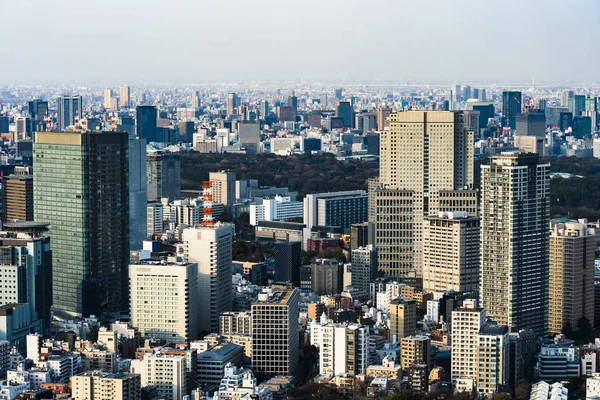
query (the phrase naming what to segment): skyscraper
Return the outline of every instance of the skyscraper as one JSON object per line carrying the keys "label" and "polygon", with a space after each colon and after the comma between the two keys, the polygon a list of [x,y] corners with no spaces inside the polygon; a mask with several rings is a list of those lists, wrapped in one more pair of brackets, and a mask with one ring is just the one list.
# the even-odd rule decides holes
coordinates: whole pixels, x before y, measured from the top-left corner
{"label": "skyscraper", "polygon": [[191,95],[191,107],[196,109],[200,108],[201,103],[200,100],[200,95],[198,91],[194,90]]}
{"label": "skyscraper", "polygon": [[575,95],[571,97],[570,96],[568,107],[574,118],[580,116],[582,112],[584,112],[586,108],[586,96],[584,95]]}
{"label": "skyscraper", "polygon": [[158,202],[163,198],[167,198],[171,201],[181,198],[180,167],[180,157],[178,153],[154,151],[146,154],[147,201],[152,202]]}
{"label": "skyscraper", "polygon": [[222,312],[231,311],[232,301],[232,285],[231,281],[232,271],[232,256],[233,226],[225,224],[219,224],[212,226],[197,227],[184,229],[182,237],[184,252],[184,259],[188,262],[198,264],[198,303],[203,306],[198,309],[199,328],[200,332],[217,332],[219,328],[219,316]]}
{"label": "skyscraper", "polygon": [[462,100],[462,90],[461,85],[457,84],[454,84],[452,87],[452,98],[451,100],[456,103],[460,103]]}
{"label": "skyscraper", "polygon": [[301,254],[301,242],[276,242],[274,248],[275,272],[275,281],[280,282],[290,282],[296,287],[300,287],[300,269],[302,265]]}
{"label": "skyscraper", "polygon": [[549,264],[548,321],[548,333],[562,333],[564,328],[569,328],[574,331],[580,328],[578,319],[585,317],[593,326],[594,316],[594,270],[595,248],[595,228],[589,228],[581,222],[565,219],[551,220],[550,227]]}
{"label": "skyscraper", "polygon": [[239,97],[238,97],[236,93],[228,93],[227,96],[226,100],[227,114],[228,117],[234,114],[235,113],[235,109],[240,105],[241,101]]}
{"label": "skyscraper", "polygon": [[106,109],[111,109],[112,107],[113,94],[112,89],[108,88],[105,88],[103,94],[103,107]]}
{"label": "skyscraper", "polygon": [[417,319],[416,310],[416,302],[413,300],[408,300],[401,298],[390,301],[389,310],[390,310],[389,331],[389,337],[390,341],[394,336],[399,339],[408,336],[414,335],[416,331],[416,323]]}
{"label": "skyscraper", "polygon": [[71,126],[75,124],[75,118],[81,119],[83,115],[82,100],[82,96],[68,96],[64,95],[58,97],[58,114],[57,131],[64,131],[67,126]]}
{"label": "skyscraper", "polygon": [[48,114],[48,102],[40,99],[36,99],[28,102],[29,115],[31,119],[32,127],[33,127],[32,131],[43,130],[47,130],[44,125],[42,130],[38,128],[39,125],[44,123],[44,119]]}
{"label": "skyscraper", "polygon": [[376,212],[372,216],[376,225],[376,247],[378,251],[379,270],[390,276],[400,277],[412,271],[422,276],[422,234],[423,218],[428,215],[437,215],[441,211],[463,211],[472,216],[477,216],[477,198],[473,186],[473,132],[464,128],[464,115],[458,112],[438,111],[410,111],[390,114],[389,127],[381,133],[380,166],[379,182],[375,192]]}
{"label": "skyscraper", "polygon": [[545,333],[546,323],[548,260],[549,188],[549,164],[539,164],[539,155],[529,153],[507,152],[492,158],[490,165],[481,165],[481,257],[480,280],[480,305],[486,309],[488,315],[495,319],[500,325],[507,325],[512,332],[517,332],[522,329],[530,329],[540,336]]}
{"label": "skyscraper", "polygon": [[234,204],[236,195],[235,193],[236,177],[235,172],[227,171],[222,171],[218,172],[209,172],[209,179],[212,185],[212,191],[213,201],[216,203],[220,203],[225,205],[226,209],[228,209]]}
{"label": "skyscraper", "polygon": [[146,139],[147,143],[153,142],[157,142],[157,110],[155,106],[145,105],[141,105],[136,107],[136,129],[137,137],[141,139]]}
{"label": "skyscraper", "polygon": [[574,91],[565,89],[565,90],[562,91],[561,98],[561,107],[569,107],[569,103],[571,98],[573,98],[574,94]]}
{"label": "skyscraper", "polygon": [[34,221],[33,184],[33,175],[9,175],[2,178],[3,189],[2,194],[3,201],[2,216],[2,221]]}
{"label": "skyscraper", "polygon": [[128,164],[128,140],[126,132],[39,132],[36,136],[34,151],[34,214],[36,221],[49,222],[53,256],[53,285],[54,291],[53,306],[56,313],[63,315],[100,315],[106,311],[122,311],[128,309],[127,270],[129,262],[129,187]]}
{"label": "skyscraper", "polygon": [[131,105],[130,92],[130,87],[127,85],[125,85],[120,87],[120,106],[123,107],[130,107]]}
{"label": "skyscraper", "polygon": [[351,279],[351,284],[356,288],[364,291],[368,294],[370,286],[370,282],[376,278],[377,270],[377,250],[371,245],[366,245],[368,246],[353,248],[351,251],[351,257],[352,261],[351,266],[352,270]]}
{"label": "skyscraper", "polygon": [[27,303],[32,320],[41,320],[42,331],[46,336],[51,328],[50,309],[52,305],[52,295],[53,291],[52,278],[52,252],[50,238],[48,234],[48,223],[26,222],[9,222],[3,224],[3,229],[0,233],[0,273],[3,278],[3,289],[0,293],[0,304],[21,303]]}
{"label": "skyscraper", "polygon": [[522,97],[522,93],[517,91],[504,91],[502,94],[502,116],[504,120],[504,126],[510,126],[511,130],[516,130],[516,115],[521,113]]}
{"label": "skyscraper", "polygon": [[129,138],[128,142],[129,152],[129,207],[130,229],[130,250],[137,250],[141,248],[143,240],[146,240],[147,226],[147,176],[146,153],[146,139],[141,139]]}
{"label": "skyscraper", "polygon": [[298,365],[298,348],[299,344],[298,321],[298,306],[299,290],[288,286],[274,285],[269,292],[260,293],[256,302],[251,305],[252,319],[252,370],[268,377],[277,375],[294,376]]}
{"label": "skyscraper", "polygon": [[352,128],[354,121],[354,113],[352,104],[348,101],[341,101],[336,104],[335,112],[336,111],[335,116],[342,119],[342,126],[345,128]]}
{"label": "skyscraper", "polygon": [[479,369],[478,363],[479,359],[479,346],[478,335],[481,327],[484,323],[486,318],[486,311],[480,308],[474,308],[464,307],[453,310],[451,320],[453,335],[452,334],[453,346],[451,356],[451,379],[454,386],[459,379],[463,379],[472,380],[472,387],[477,380]]}

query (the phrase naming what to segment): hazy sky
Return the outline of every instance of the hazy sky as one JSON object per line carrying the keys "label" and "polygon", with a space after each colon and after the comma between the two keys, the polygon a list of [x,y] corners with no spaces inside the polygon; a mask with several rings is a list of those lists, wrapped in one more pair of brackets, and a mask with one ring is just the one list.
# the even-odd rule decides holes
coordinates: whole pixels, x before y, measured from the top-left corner
{"label": "hazy sky", "polygon": [[0,0],[0,83],[102,83],[235,81],[252,80],[373,80],[377,79],[466,81],[475,80],[600,81],[600,0],[237,0]]}

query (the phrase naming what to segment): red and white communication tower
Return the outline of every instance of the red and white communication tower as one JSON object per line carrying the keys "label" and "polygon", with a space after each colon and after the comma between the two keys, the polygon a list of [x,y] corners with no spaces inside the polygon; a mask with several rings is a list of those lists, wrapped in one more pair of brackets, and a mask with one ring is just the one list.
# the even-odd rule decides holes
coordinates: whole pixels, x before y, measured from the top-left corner
{"label": "red and white communication tower", "polygon": [[203,216],[201,226],[205,227],[209,227],[214,226],[213,212],[212,185],[212,181],[203,181],[203,192],[202,196],[203,202]]}
{"label": "red and white communication tower", "polygon": [[44,121],[46,125],[46,131],[51,131],[52,125],[52,121],[48,114],[45,115]]}

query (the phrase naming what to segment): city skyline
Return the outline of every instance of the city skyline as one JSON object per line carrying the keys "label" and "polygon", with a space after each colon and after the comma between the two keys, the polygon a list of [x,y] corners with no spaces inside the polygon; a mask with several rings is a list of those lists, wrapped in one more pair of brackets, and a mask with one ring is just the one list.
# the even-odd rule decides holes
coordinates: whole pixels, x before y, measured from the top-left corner
{"label": "city skyline", "polygon": [[[485,7],[472,1],[444,2],[433,7],[415,2],[365,1],[329,1],[323,4],[310,0],[298,8],[272,1],[198,4],[178,0],[167,11],[157,0],[142,3],[138,1],[120,2],[110,0],[101,4],[75,2],[70,0],[47,4],[37,0],[27,3],[3,2],[0,11],[9,17],[4,27],[8,31],[19,29],[19,40],[6,42],[5,55],[13,62],[0,65],[1,84],[18,83],[47,83],[172,82],[235,81],[253,80],[340,81],[384,80],[417,81],[434,77],[436,81],[484,80],[495,81],[564,81],[569,80],[594,81],[598,79],[593,67],[600,59],[596,52],[589,51],[600,38],[600,31],[591,29],[600,14],[600,4],[591,0],[577,0],[576,4],[550,1],[486,3]],[[566,63],[560,59],[561,49],[577,55],[577,62]],[[574,25],[563,19],[575,9],[580,10]],[[41,35],[51,46],[37,46]],[[49,20],[53,26],[70,27],[63,29],[47,29]],[[23,51],[36,46],[36,52]]]}

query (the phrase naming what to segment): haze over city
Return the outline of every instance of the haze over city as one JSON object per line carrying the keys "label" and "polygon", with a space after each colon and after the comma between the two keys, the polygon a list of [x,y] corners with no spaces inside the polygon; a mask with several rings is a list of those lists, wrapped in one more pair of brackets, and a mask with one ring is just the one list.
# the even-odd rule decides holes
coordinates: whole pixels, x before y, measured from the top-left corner
{"label": "haze over city", "polygon": [[25,2],[3,0],[0,4],[4,37],[0,84],[113,84],[121,82],[170,82],[181,83],[215,81],[274,80],[334,81],[421,80],[430,82],[471,81],[597,81],[600,56],[596,49],[600,40],[600,3],[594,0],[552,1],[420,1],[312,0],[297,2],[268,0],[250,1],[195,1],[127,0],[87,1],[65,0],[53,1],[33,0]]}

